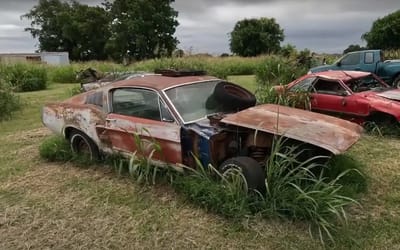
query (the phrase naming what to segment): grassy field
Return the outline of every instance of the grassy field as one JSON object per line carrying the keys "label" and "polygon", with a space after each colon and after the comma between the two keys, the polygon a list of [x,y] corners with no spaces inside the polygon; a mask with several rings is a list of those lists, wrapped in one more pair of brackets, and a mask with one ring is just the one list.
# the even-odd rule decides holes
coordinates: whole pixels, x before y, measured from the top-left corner
{"label": "grassy field", "polygon": [[[44,102],[65,98],[74,85],[62,84],[52,84],[48,90],[20,94],[25,104],[23,110],[12,120],[0,124],[0,249],[172,249],[204,248],[209,249],[319,249],[324,247],[309,237],[307,224],[293,222],[281,219],[269,220],[255,218],[238,221],[231,221],[198,208],[178,195],[167,185],[141,186],[126,178],[118,177],[109,167],[100,165],[87,168],[75,166],[71,163],[63,164],[49,163],[39,158],[38,148],[42,140],[49,136],[50,132],[40,124],[40,108]],[[365,164],[369,185],[368,192],[360,197],[360,206],[348,207],[348,225],[340,227],[334,235],[336,243],[325,247],[336,249],[400,249],[400,143],[398,139],[379,138],[366,135],[347,153]],[[254,78],[248,75],[228,78],[254,91]]]}

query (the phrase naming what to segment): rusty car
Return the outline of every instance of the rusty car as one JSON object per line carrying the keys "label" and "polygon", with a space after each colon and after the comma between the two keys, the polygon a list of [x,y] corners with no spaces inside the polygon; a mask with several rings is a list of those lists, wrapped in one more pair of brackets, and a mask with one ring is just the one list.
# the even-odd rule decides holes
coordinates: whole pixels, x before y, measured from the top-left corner
{"label": "rusty car", "polygon": [[380,78],[374,74],[369,72],[355,71],[325,71],[321,72],[307,74],[284,86],[276,86],[275,89],[279,92],[284,92],[297,94],[304,93],[310,93],[310,110],[335,116],[352,121],[361,125],[372,122],[379,125],[394,124],[399,124],[400,120],[400,89],[394,88],[388,85]]}
{"label": "rusty car", "polygon": [[[224,173],[234,168],[241,169],[250,189],[265,190],[264,169],[275,136],[286,138],[294,144],[305,144],[319,152],[330,154],[339,154],[344,152],[360,138],[362,128],[356,124],[333,117],[298,109],[271,104],[257,105],[255,96],[247,90],[236,84],[197,72],[176,73],[176,71],[161,71],[160,74],[147,74],[116,82],[79,94],[61,102],[46,104],[42,109],[42,120],[45,126],[69,140],[72,150],[79,154],[85,154],[92,158],[98,158],[104,154],[120,153],[129,157],[133,152],[137,152],[137,145],[132,134],[139,135],[144,139],[157,141],[163,151],[153,154],[150,160],[155,164],[197,168],[195,156],[205,168],[211,164]],[[145,151],[143,157],[149,156],[150,152]]]}

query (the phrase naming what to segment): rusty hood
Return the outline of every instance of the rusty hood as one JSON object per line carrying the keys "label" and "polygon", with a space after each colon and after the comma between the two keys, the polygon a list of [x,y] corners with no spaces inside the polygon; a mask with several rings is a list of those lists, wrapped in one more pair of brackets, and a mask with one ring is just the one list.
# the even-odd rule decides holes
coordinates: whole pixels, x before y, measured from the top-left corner
{"label": "rusty hood", "polygon": [[362,127],[354,123],[337,118],[309,111],[271,104],[266,104],[253,107],[234,114],[230,114],[221,120],[222,123],[249,128],[274,134],[280,135],[317,146],[325,149],[335,154],[339,154],[344,152],[360,139]]}

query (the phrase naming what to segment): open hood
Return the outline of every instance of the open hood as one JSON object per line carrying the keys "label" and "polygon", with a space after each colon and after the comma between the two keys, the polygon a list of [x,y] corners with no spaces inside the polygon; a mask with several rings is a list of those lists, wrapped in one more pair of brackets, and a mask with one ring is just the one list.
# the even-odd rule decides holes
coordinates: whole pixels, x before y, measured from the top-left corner
{"label": "open hood", "polygon": [[339,154],[344,152],[360,139],[362,127],[354,123],[337,118],[309,111],[271,104],[265,104],[246,109],[237,113],[227,115],[221,122],[232,125],[244,127],[279,135],[314,145],[325,149],[335,154]]}

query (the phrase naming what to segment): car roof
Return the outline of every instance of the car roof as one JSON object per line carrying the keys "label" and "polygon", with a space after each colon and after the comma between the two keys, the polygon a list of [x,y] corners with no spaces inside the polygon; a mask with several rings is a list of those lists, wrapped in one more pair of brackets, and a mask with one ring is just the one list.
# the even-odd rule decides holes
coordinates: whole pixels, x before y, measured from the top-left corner
{"label": "car roof", "polygon": [[359,78],[367,76],[372,74],[370,72],[354,71],[321,71],[323,72],[319,72],[310,74],[318,77],[322,77],[328,79],[333,79],[337,80],[348,81],[354,78]]}
{"label": "car roof", "polygon": [[159,91],[178,86],[183,85],[190,83],[197,82],[214,80],[218,80],[220,79],[210,76],[183,76],[175,77],[171,76],[155,75],[143,75],[143,76],[125,80],[118,81],[111,84],[112,88],[125,87],[145,87],[154,89]]}

